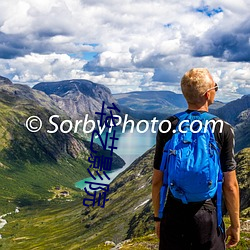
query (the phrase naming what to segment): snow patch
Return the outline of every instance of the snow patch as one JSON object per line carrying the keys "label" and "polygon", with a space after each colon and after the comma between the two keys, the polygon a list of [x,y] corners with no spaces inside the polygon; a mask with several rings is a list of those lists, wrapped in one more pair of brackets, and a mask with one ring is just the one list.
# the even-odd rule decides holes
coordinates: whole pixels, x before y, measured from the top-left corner
{"label": "snow patch", "polygon": [[[11,212],[4,214],[0,216],[0,229],[2,229],[7,223],[8,222],[4,219],[2,219],[8,215],[11,215],[13,213]],[[15,213],[19,213],[20,212],[19,207],[16,207],[15,212]],[[0,233],[0,239],[2,239],[2,235]]]}
{"label": "snow patch", "polygon": [[7,223],[7,221],[3,219],[0,219],[0,229],[4,227]]}
{"label": "snow patch", "polygon": [[142,186],[137,189],[139,190],[145,187],[145,185],[142,185]]}
{"label": "snow patch", "polygon": [[135,208],[134,210],[138,209],[139,207],[144,205],[151,199],[148,199],[136,207]]}

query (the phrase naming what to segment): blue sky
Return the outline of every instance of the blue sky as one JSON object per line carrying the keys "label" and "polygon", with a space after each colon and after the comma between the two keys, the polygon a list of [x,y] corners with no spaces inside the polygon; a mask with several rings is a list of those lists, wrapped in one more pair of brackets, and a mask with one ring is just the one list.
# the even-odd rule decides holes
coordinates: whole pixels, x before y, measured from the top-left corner
{"label": "blue sky", "polygon": [[244,94],[250,94],[250,2],[246,0],[207,1],[143,0],[131,1],[105,0],[101,1],[91,0],[9,0],[0,2],[0,75],[10,78],[15,83],[27,84],[31,86],[42,81],[53,81],[77,78],[86,79],[106,85],[114,93],[145,90],[170,90],[181,93],[179,83],[182,76],[189,69],[195,67],[207,67],[220,87],[218,99],[224,101],[229,101],[240,97]]}

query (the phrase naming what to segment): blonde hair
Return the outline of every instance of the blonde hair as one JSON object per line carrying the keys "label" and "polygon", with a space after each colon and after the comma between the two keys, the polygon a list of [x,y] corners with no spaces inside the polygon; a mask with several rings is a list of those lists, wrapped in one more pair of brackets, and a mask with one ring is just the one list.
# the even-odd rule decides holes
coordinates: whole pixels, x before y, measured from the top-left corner
{"label": "blonde hair", "polygon": [[184,74],[181,81],[181,86],[182,92],[184,96],[188,103],[192,104],[196,104],[202,102],[201,98],[207,90],[208,89],[212,87],[213,80],[211,75],[209,71],[205,68],[193,68]]}

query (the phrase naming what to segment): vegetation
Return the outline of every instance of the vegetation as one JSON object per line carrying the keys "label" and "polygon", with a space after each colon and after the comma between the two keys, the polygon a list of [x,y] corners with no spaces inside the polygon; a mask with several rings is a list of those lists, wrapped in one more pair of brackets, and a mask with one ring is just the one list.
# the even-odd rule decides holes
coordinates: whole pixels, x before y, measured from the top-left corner
{"label": "vegetation", "polygon": [[[131,240],[127,240],[120,243],[118,249],[123,250],[157,250],[158,248],[159,243],[158,239],[155,234],[151,232],[151,233],[147,234],[149,235],[133,238]],[[241,239],[239,243],[236,247],[230,249],[237,250],[244,250],[249,249],[250,245],[249,236],[250,238],[250,233],[242,232],[241,235]],[[105,249],[109,250],[113,248],[104,244],[106,243],[102,243],[97,246],[98,247],[91,248],[88,250],[100,250]],[[229,222],[229,218],[224,218],[227,223]]]}
{"label": "vegetation", "polygon": [[43,202],[39,204],[34,204],[31,206],[20,208],[20,213],[14,213],[5,217],[8,222],[0,232],[2,234],[2,238],[0,242],[0,246],[4,249],[28,250],[39,249],[80,249],[84,241],[84,236],[83,231],[84,227],[81,221],[82,199],[75,197],[73,201],[67,201],[67,199],[56,199],[49,202]]}
{"label": "vegetation", "polygon": [[[119,245],[121,249],[157,249],[158,241],[153,232],[151,188],[154,147],[132,163],[126,171],[120,174],[110,186],[110,190],[105,208],[97,207],[86,207],[82,205],[82,200],[85,195],[83,191],[75,188],[74,183],[88,176],[87,169],[89,165],[87,161],[89,154],[88,143],[83,141],[81,136],[76,137],[60,133],[49,135],[46,131],[47,126],[46,122],[40,133],[30,133],[24,126],[26,118],[32,115],[39,115],[44,122],[53,113],[61,112],[51,101],[48,96],[24,87],[8,85],[4,87],[0,94],[0,181],[1,185],[0,208],[0,215],[12,212],[4,218],[8,222],[0,231],[1,236],[0,243],[0,248],[5,249],[25,250],[34,249],[58,249],[62,250],[85,249],[97,250],[102,249],[110,249],[110,246],[105,245],[105,241],[112,241]],[[242,225],[246,225],[241,234],[241,241],[237,249],[247,249],[249,245],[249,231],[248,227],[249,207],[249,165],[250,149],[245,149],[237,154],[236,158],[238,165],[238,175],[241,191],[242,217]],[[69,195],[60,195],[62,191],[68,191]],[[14,212],[17,205],[20,210],[19,214]],[[117,165],[122,164],[121,160],[116,158]],[[226,217],[226,225],[230,221]]]}
{"label": "vegetation", "polygon": [[241,210],[244,210],[242,215],[244,214],[245,216],[250,217],[249,209],[250,205],[250,148],[246,148],[242,150],[236,155],[237,169],[237,176],[239,184],[240,189],[240,193],[241,203],[240,201],[241,206]]}

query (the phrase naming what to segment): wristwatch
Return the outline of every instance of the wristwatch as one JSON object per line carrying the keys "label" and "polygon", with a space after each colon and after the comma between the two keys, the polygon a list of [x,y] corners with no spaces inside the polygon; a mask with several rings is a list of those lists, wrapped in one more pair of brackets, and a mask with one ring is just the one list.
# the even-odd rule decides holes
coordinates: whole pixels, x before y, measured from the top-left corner
{"label": "wristwatch", "polygon": [[157,217],[154,217],[154,221],[156,222],[161,221],[161,218]]}

